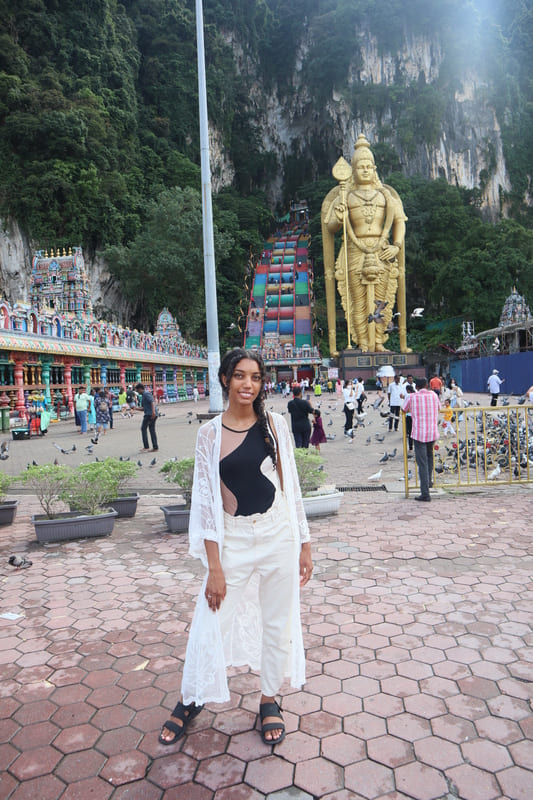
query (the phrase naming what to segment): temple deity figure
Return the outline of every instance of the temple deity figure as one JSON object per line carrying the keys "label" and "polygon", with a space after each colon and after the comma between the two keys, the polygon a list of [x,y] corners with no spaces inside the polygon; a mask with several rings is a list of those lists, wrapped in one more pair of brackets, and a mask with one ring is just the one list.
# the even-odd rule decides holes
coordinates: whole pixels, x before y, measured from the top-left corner
{"label": "temple deity figure", "polygon": [[[397,296],[398,310],[394,318],[398,320],[401,352],[410,352],[406,342],[405,257],[404,246],[406,217],[400,197],[394,189],[380,182],[369,143],[364,136],[360,136],[356,143],[351,166],[341,157],[333,169],[333,175],[340,182],[324,199],[321,213],[329,341],[331,355],[337,355],[336,337],[335,281],[345,314],[348,334],[348,348],[352,348],[352,342],[363,352],[386,351],[385,345],[392,327],[393,313]],[[338,256],[335,261],[335,234],[342,229],[343,239]]]}

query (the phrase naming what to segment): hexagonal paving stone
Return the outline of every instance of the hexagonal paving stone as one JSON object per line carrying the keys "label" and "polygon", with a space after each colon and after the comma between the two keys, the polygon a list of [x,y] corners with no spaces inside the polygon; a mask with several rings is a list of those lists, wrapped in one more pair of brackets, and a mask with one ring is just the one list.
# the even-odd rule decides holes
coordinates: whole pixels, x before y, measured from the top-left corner
{"label": "hexagonal paving stone", "polygon": [[428,765],[443,770],[461,764],[464,760],[459,746],[458,745],[439,737],[430,736],[423,739],[417,740],[414,744],[414,749],[418,760]]}
{"label": "hexagonal paving stone", "polygon": [[267,794],[293,785],[294,766],[273,755],[251,762],[246,768],[245,777],[245,781],[257,790]]}
{"label": "hexagonal paving stone", "polygon": [[439,800],[444,796],[447,791],[447,784],[444,778],[440,772],[423,764],[415,763],[411,763],[397,768],[394,772],[397,788],[406,795],[414,800]]}
{"label": "hexagonal paving stone", "polygon": [[343,787],[344,782],[343,777],[343,771],[340,766],[329,761],[324,758],[316,758],[308,761],[298,763],[295,768],[294,783],[297,786],[308,792],[312,792],[319,797]]}
{"label": "hexagonal paving stone", "polygon": [[494,800],[499,797],[500,793],[497,782],[492,775],[471,765],[465,764],[446,770],[446,775],[456,786],[462,800]]}
{"label": "hexagonal paving stone", "polygon": [[408,763],[414,760],[414,752],[411,744],[401,739],[389,735],[372,739],[367,742],[367,750],[369,758],[392,768]]}
{"label": "hexagonal paving stone", "polygon": [[377,798],[394,789],[394,780],[392,770],[380,764],[368,760],[349,765],[345,769],[345,787],[370,800],[374,798]]}
{"label": "hexagonal paving stone", "polygon": [[345,766],[363,760],[366,756],[364,742],[356,738],[345,733],[340,733],[321,739],[321,745],[322,755],[327,759],[340,765]]}

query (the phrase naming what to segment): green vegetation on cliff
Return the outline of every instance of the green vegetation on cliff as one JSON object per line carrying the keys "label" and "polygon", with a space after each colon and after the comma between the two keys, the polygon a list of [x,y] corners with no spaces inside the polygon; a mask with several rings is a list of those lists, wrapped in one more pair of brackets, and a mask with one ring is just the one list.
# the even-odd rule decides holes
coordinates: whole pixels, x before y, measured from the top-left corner
{"label": "green vegetation on cliff", "polygon": [[[401,171],[398,155],[388,143],[393,132],[407,156],[438,141],[449,103],[470,66],[487,79],[487,100],[496,107],[512,189],[506,198],[515,221],[486,226],[476,211],[477,194],[394,174],[394,181],[408,208],[408,293],[428,307],[436,318],[465,313],[476,319],[477,328],[494,322],[495,309],[514,281],[527,295],[533,211],[523,203],[530,188],[533,141],[533,12],[525,0],[501,0],[495,9],[483,0],[219,0],[204,0],[209,115],[225,157],[235,170],[233,186],[214,197],[220,317],[224,342],[230,343],[250,252],[259,250],[272,216],[263,192],[277,182],[285,199],[311,194],[329,178],[342,138],[325,111],[334,91],[353,111],[354,118],[375,120],[375,150],[382,178]],[[160,305],[168,305],[190,338],[203,336],[201,229],[194,0],[0,0],[0,217],[13,217],[38,247],[81,245],[90,256],[101,250],[136,312],[129,324],[150,326]],[[413,83],[398,68],[393,82],[375,83],[360,75],[363,32],[370,31],[379,55],[400,50],[419,33],[429,38],[444,52],[438,80],[422,75]],[[258,131],[266,95],[274,94],[299,119],[317,119],[305,143],[295,137],[287,157],[264,148]],[[496,164],[493,142],[487,142],[488,166],[479,177],[482,187]]]}

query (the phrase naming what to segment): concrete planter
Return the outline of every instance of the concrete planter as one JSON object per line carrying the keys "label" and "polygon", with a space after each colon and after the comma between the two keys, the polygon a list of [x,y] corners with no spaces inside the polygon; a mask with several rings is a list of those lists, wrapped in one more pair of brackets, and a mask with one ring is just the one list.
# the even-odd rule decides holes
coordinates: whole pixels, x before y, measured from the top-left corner
{"label": "concrete planter", "polygon": [[116,511],[119,518],[134,517],[137,509],[137,505],[140,495],[137,493],[132,493],[128,495],[114,499],[108,502],[108,505]]}
{"label": "concrete planter", "polygon": [[19,500],[10,500],[0,504],[0,526],[4,526],[9,525],[13,522],[15,517],[18,504]]}
{"label": "concrete planter", "polygon": [[42,543],[64,541],[75,539],[109,536],[112,532],[117,512],[113,510],[94,516],[81,515],[76,512],[63,512],[53,519],[49,519],[44,515],[33,515],[32,519],[38,541]]}
{"label": "concrete planter", "polygon": [[305,513],[308,518],[326,516],[338,513],[342,497],[342,493],[338,491],[334,491],[326,494],[317,494],[303,497],[303,502]]}
{"label": "concrete planter", "polygon": [[166,523],[168,528],[171,533],[183,533],[188,531],[190,513],[190,509],[186,509],[183,505],[171,505],[169,506],[160,506],[160,507],[164,514]]}

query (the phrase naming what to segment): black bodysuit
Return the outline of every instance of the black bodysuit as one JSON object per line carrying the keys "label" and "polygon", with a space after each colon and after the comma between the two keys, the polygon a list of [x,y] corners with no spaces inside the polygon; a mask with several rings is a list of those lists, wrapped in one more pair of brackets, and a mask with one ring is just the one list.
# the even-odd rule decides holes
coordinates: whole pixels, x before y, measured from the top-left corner
{"label": "black bodysuit", "polygon": [[234,516],[246,516],[267,511],[273,505],[276,489],[276,473],[270,457],[267,453],[265,442],[259,424],[255,423],[252,427],[245,431],[236,431],[223,425],[221,457],[219,467],[223,496],[224,510]]}

